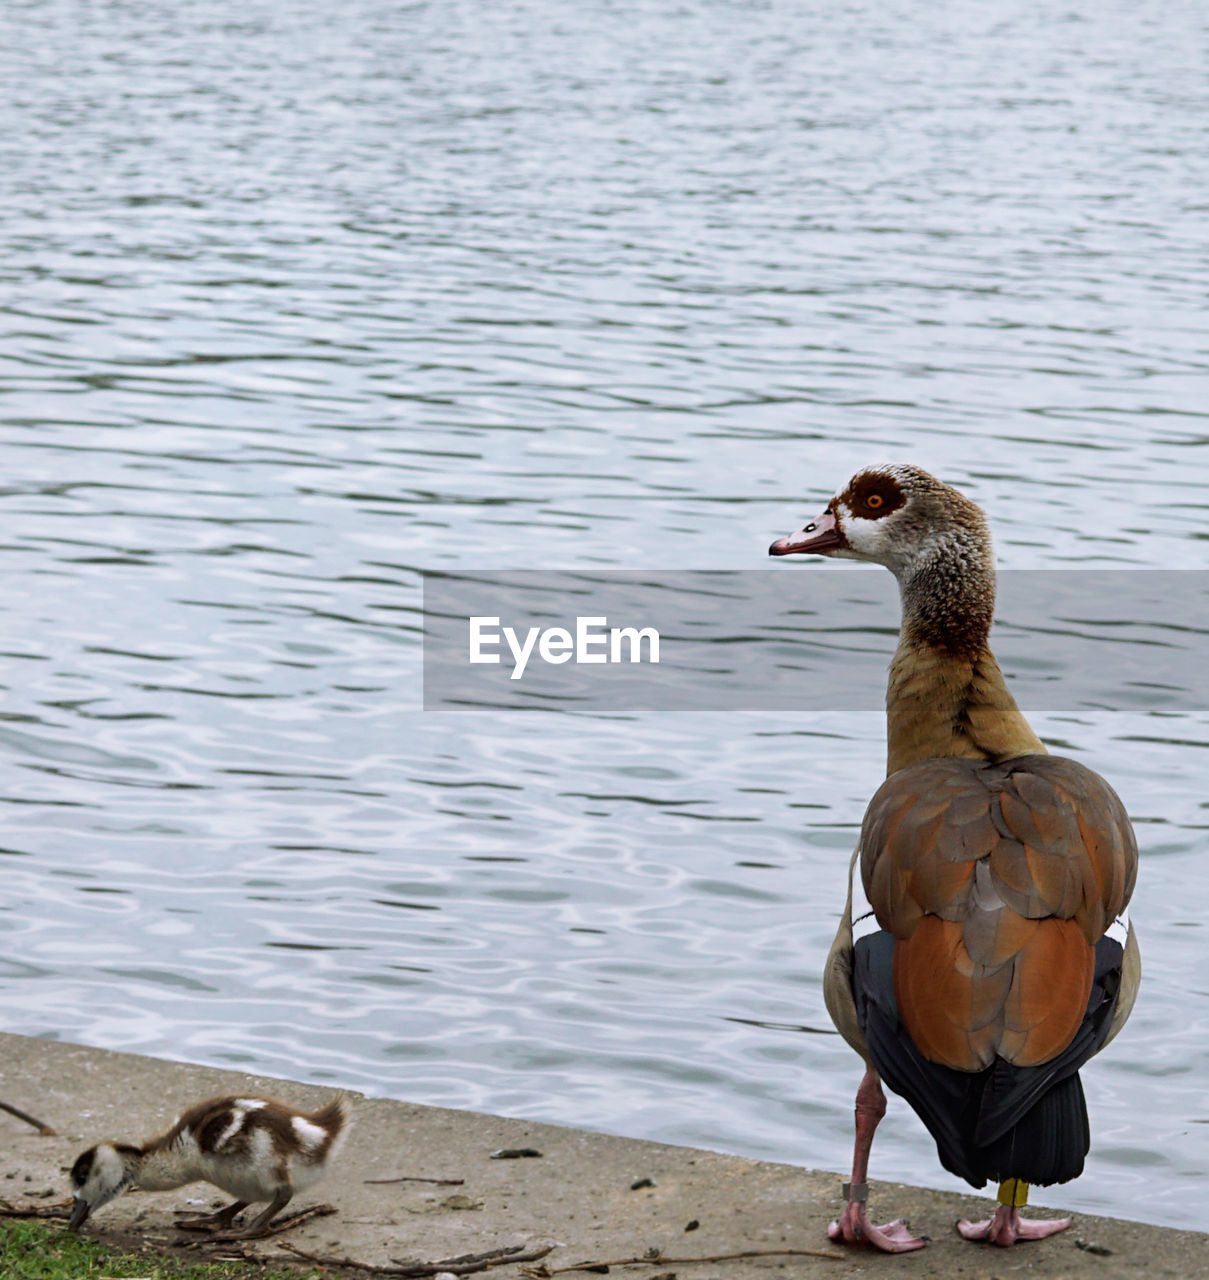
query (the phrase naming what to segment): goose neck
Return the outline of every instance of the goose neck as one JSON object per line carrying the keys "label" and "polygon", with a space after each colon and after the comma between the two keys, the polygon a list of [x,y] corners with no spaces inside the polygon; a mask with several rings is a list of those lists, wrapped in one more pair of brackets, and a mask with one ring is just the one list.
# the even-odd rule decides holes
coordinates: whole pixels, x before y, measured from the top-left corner
{"label": "goose neck", "polygon": [[898,576],[902,605],[901,640],[912,647],[933,649],[956,658],[971,661],[987,649],[995,602],[995,577],[987,553],[976,545],[955,541],[937,547],[931,555],[904,568]]}
{"label": "goose neck", "polygon": [[997,761],[1046,750],[1017,706],[988,643],[996,593],[989,550],[977,543],[957,543],[917,564],[899,576],[902,598],[902,621],[899,646],[891,666],[887,695],[888,773],[929,758],[958,757]]}

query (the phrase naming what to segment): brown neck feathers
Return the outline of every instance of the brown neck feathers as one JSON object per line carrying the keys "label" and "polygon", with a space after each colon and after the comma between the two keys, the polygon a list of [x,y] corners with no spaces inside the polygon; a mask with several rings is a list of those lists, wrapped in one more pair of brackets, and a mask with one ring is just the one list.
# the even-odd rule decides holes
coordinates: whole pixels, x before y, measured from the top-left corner
{"label": "brown neck feathers", "polygon": [[955,656],[933,648],[910,645],[903,641],[892,663],[887,694],[888,774],[927,758],[960,757],[997,761],[1047,751],[1015,703],[993,654],[986,647],[973,659]]}
{"label": "brown neck feathers", "polygon": [[988,547],[965,545],[947,551],[901,580],[903,614],[899,646],[891,666],[887,693],[888,773],[925,759],[952,756],[996,761],[1046,750],[1016,705],[988,643],[994,607],[994,579]]}

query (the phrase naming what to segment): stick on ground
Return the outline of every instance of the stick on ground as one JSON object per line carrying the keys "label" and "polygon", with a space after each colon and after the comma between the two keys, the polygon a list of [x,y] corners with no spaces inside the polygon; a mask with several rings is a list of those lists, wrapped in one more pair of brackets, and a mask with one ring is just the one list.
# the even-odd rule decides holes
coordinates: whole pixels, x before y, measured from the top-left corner
{"label": "stick on ground", "polygon": [[363,1180],[364,1185],[383,1185],[407,1182],[418,1182],[444,1186],[457,1186],[464,1185],[465,1180],[461,1178],[446,1179],[416,1176],[401,1176],[392,1178],[380,1178]]}
{"label": "stick on ground", "polygon": [[0,1101],[0,1109],[10,1114],[37,1129],[42,1136],[57,1136],[55,1130],[50,1126],[10,1104]]}
{"label": "stick on ground", "polygon": [[671,1256],[652,1251],[650,1256],[613,1259],[590,1260],[567,1266],[552,1268],[543,1265],[535,1268],[524,1268],[523,1273],[538,1280],[582,1270],[601,1272],[613,1267],[645,1265],[650,1266],[697,1264],[765,1257],[786,1257],[807,1256],[839,1261],[845,1261],[846,1255],[830,1250],[798,1249],[771,1249],[767,1250],[750,1250],[725,1254],[702,1256]]}
{"label": "stick on ground", "polygon": [[0,1218],[33,1219],[57,1219],[65,1221],[69,1218],[69,1210],[72,1203],[71,1198],[37,1206],[29,1205],[24,1206],[14,1205],[7,1201],[0,1199]]}
{"label": "stick on ground", "polygon": [[281,1242],[281,1247],[303,1259],[320,1266],[361,1270],[372,1275],[397,1277],[401,1280],[420,1280],[440,1274],[469,1275],[506,1265],[539,1261],[553,1250],[553,1244],[525,1252],[519,1247],[492,1250],[483,1254],[469,1255],[433,1262],[403,1263],[389,1266],[363,1263],[351,1258],[337,1258],[312,1254],[286,1242]]}

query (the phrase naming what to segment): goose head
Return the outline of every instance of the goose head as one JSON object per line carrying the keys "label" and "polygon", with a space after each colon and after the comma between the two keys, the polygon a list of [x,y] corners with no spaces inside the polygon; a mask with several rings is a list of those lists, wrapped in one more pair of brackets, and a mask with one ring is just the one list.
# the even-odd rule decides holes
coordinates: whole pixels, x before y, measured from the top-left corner
{"label": "goose head", "polygon": [[985,518],[978,505],[922,469],[908,464],[887,464],[863,468],[830,500],[823,513],[797,531],[775,541],[769,548],[769,555],[812,554],[877,563],[891,570],[902,581],[927,566],[955,558],[981,570],[990,568],[990,538]]}
{"label": "goose head", "polygon": [[899,582],[903,607],[902,641],[912,648],[920,646],[970,658],[986,646],[994,609],[995,587],[992,543],[984,514],[974,502],[922,469],[908,464],[888,464],[865,468],[854,475],[817,518],[769,546],[769,555],[811,554],[876,563],[891,570]]}
{"label": "goose head", "polygon": [[142,1154],[139,1148],[123,1144],[101,1143],[82,1153],[71,1168],[70,1181],[75,1200],[69,1222],[70,1229],[77,1230],[95,1210],[115,1199],[133,1184],[137,1177]]}

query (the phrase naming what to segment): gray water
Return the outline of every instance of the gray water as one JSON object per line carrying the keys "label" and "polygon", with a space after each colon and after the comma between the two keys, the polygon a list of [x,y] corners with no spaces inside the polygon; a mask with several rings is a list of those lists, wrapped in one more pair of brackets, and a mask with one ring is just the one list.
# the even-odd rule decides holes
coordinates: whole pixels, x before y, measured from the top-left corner
{"label": "gray water", "polygon": [[[1198,3],[893,3],[326,2],[39,2],[5,5],[0,32],[4,163],[0,173],[0,514],[2,614],[0,1025],[10,1030],[845,1170],[858,1061],[830,1029],[819,985],[856,829],[885,759],[877,713],[422,712],[420,570],[765,569],[768,541],[810,518],[860,464],[904,457],[937,471],[986,506],[1006,569],[1204,569],[1209,516],[1206,16]],[[1106,774],[1134,814],[1144,861],[1135,901],[1147,979],[1130,1027],[1084,1073],[1095,1138],[1087,1175],[1039,1200],[1170,1223],[1209,1189],[1209,940],[1204,921],[1208,715],[1164,709],[1044,711],[1034,721],[1048,742]],[[873,1177],[951,1186],[920,1123],[895,1100],[873,1150]],[[831,564],[774,565],[803,603]],[[7,1081],[11,1102],[36,1097],[36,1082]]]}

